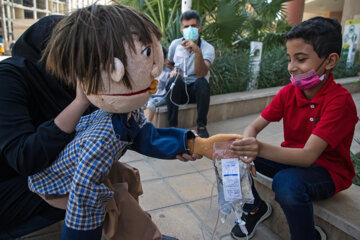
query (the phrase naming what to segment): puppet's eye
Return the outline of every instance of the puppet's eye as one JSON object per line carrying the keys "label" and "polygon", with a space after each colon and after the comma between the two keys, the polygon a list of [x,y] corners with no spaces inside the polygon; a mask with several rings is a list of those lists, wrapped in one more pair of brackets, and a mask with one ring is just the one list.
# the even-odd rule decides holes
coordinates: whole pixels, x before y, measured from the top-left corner
{"label": "puppet's eye", "polygon": [[148,55],[149,57],[151,53],[151,49],[152,48],[149,47],[145,48],[142,52],[143,55],[148,57]]}

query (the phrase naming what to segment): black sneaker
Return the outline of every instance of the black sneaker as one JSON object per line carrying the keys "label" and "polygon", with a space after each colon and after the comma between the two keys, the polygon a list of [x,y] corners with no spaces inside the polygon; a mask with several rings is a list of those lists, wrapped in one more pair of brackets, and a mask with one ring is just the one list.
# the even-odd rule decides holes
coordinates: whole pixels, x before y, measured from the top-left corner
{"label": "black sneaker", "polygon": [[204,138],[208,138],[209,136],[209,134],[205,126],[201,126],[197,128],[197,133],[199,137]]}
{"label": "black sneaker", "polygon": [[259,223],[263,222],[264,220],[270,216],[272,212],[272,208],[271,205],[264,201],[261,201],[259,208],[256,210],[247,214],[246,216],[244,213],[241,219],[247,223],[245,225],[248,232],[248,236],[246,236],[246,234],[242,232],[238,224],[235,225],[231,231],[231,235],[234,239],[239,240],[244,240],[252,238]]}
{"label": "black sneaker", "polygon": [[327,237],[324,231],[319,226],[315,226],[315,228],[316,240],[326,240],[327,238]]}

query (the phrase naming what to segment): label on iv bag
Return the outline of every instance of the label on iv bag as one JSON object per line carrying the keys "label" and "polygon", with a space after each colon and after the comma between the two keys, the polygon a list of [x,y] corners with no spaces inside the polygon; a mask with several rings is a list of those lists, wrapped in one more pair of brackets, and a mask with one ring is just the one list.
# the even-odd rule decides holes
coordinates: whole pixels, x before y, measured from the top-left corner
{"label": "label on iv bag", "polygon": [[236,158],[232,158],[230,159],[221,159],[222,171],[222,176],[224,195],[225,200],[231,202],[242,198],[240,181],[239,170],[239,166],[238,159]]}

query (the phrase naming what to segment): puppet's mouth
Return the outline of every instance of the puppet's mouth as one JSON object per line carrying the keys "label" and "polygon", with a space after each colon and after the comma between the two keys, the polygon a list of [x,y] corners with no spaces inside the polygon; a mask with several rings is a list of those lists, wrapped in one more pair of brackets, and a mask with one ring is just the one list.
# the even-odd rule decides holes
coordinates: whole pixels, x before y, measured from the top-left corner
{"label": "puppet's mouth", "polygon": [[150,87],[149,87],[143,90],[137,92],[122,94],[105,94],[103,95],[112,96],[132,96],[141,94],[147,92],[148,90],[150,94],[153,94],[157,92],[157,90],[158,80],[155,79],[151,82]]}
{"label": "puppet's mouth", "polygon": [[140,94],[144,93],[148,91],[150,91],[150,86],[149,88],[136,92],[124,94],[106,94],[104,95],[113,96],[131,96]]}

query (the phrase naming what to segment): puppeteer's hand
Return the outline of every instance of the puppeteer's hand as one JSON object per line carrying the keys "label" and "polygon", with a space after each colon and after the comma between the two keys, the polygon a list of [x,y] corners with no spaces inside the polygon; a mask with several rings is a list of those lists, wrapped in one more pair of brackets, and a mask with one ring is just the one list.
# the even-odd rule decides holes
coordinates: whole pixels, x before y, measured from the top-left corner
{"label": "puppeteer's hand", "polygon": [[230,147],[230,148],[235,154],[239,156],[239,159],[248,164],[253,162],[258,154],[259,154],[259,144],[256,138],[252,137],[243,137],[245,138],[234,141]]}
{"label": "puppeteer's hand", "polygon": [[80,81],[77,81],[77,85],[76,94],[75,100],[82,104],[83,105],[87,105],[87,107],[90,103],[90,102],[85,93],[83,88],[79,82]]}
{"label": "puppeteer's hand", "polygon": [[181,155],[177,155],[176,158],[181,161],[185,162],[190,161],[194,161],[198,159],[202,158],[202,156],[198,154],[192,154],[190,155],[185,153]]}
{"label": "puppeteer's hand", "polygon": [[190,52],[194,51],[195,54],[199,52],[200,50],[199,46],[194,42],[190,40],[183,40],[181,43],[182,46]]}
{"label": "puppeteer's hand", "polygon": [[188,141],[188,145],[190,150],[190,153],[195,154],[197,154],[205,156],[210,159],[214,158],[213,157],[213,144],[216,142],[225,142],[231,140],[238,139],[242,139],[243,137],[242,135],[234,134],[217,134],[207,138],[201,138],[197,136],[193,139],[189,139]]}
{"label": "puppeteer's hand", "polygon": [[177,76],[177,75],[181,77],[182,77],[182,76],[176,68],[175,68],[170,72],[170,76],[171,78]]}

